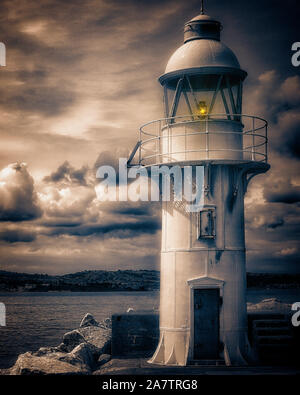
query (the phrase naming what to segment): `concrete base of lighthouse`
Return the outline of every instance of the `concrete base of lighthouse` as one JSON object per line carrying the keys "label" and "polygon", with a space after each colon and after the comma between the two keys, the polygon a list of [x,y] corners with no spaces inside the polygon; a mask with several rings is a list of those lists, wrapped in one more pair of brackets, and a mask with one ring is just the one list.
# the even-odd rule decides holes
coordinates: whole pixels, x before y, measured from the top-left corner
{"label": "concrete base of lighthouse", "polygon": [[227,365],[245,365],[251,356],[247,333],[246,284],[244,227],[244,195],[248,171],[246,166],[212,165],[209,171],[209,190],[205,198],[204,209],[212,210],[215,230],[214,237],[199,237],[199,213],[188,213],[175,209],[172,202],[163,203],[161,269],[160,312],[160,338],[158,347],[149,362],[164,365],[183,366],[194,360],[224,360]]}

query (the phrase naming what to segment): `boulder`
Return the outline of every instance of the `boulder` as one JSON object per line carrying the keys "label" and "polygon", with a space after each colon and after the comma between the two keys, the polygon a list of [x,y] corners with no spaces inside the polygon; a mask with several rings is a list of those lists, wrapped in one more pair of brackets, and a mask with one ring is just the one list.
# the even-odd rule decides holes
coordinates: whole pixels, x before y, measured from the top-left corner
{"label": "boulder", "polygon": [[109,354],[102,354],[98,359],[97,363],[98,367],[102,366],[103,365],[111,360],[111,355]]}
{"label": "boulder", "polygon": [[21,354],[18,358],[14,366],[11,368],[10,373],[12,375],[47,375],[51,374],[60,375],[84,375],[90,373],[90,369],[87,369],[85,365],[73,365],[69,363],[65,362],[53,357],[45,356],[36,356],[29,352],[24,353],[26,354]]}
{"label": "boulder", "polygon": [[99,324],[95,319],[92,314],[88,313],[83,317],[83,318],[80,324],[80,328],[84,327],[93,326],[99,326]]}
{"label": "boulder", "polygon": [[101,323],[96,322],[90,314],[87,314],[81,322],[81,327],[75,330],[66,333],[63,337],[63,341],[58,347],[42,347],[36,352],[28,352],[19,356],[15,364],[10,370],[10,374],[27,375],[64,374],[89,374],[99,366],[107,362],[110,358],[109,354],[111,349],[111,320],[107,319]]}
{"label": "boulder", "polygon": [[67,332],[63,337],[63,343],[65,346],[67,351],[71,351],[78,345],[84,342],[85,342],[85,340],[81,333],[80,334],[79,330],[72,330],[74,331]]}
{"label": "boulder", "polygon": [[68,352],[68,347],[65,345],[67,344],[61,343],[56,347],[59,353],[59,351],[62,352]]}
{"label": "boulder", "polygon": [[59,353],[59,352],[63,353],[65,351],[63,351],[58,347],[41,347],[38,351],[34,352],[32,352],[32,355],[37,356],[43,356],[48,355],[55,353]]}
{"label": "boulder", "polygon": [[79,328],[78,331],[83,338],[85,342],[89,343],[90,345],[94,346],[96,354],[97,352],[99,357],[100,353],[101,354],[110,352],[111,336],[111,330],[106,328],[98,327],[86,327],[82,328]]}
{"label": "boulder", "polygon": [[106,318],[103,322],[103,324],[106,328],[111,329],[112,327],[112,322],[111,318]]}
{"label": "boulder", "polygon": [[93,346],[90,345],[86,343],[82,343],[77,346],[69,353],[66,354],[59,357],[59,360],[82,368],[90,371],[94,368],[96,364],[96,360]]}

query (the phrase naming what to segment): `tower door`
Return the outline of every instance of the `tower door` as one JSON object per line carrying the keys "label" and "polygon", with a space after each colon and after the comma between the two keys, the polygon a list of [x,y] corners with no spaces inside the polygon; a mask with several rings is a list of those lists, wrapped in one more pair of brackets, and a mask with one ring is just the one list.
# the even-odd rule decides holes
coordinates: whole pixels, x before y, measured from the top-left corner
{"label": "tower door", "polygon": [[219,289],[194,289],[194,359],[198,360],[201,359],[217,359],[219,354],[219,304],[220,298],[219,293]]}

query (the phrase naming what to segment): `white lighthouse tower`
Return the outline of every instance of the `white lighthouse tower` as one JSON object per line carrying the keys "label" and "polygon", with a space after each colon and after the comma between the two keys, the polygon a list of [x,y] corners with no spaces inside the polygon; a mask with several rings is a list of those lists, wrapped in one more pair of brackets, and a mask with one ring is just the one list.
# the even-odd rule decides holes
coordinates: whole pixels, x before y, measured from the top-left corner
{"label": "white lighthouse tower", "polygon": [[184,25],[184,44],[177,49],[169,59],[164,73],[159,79],[164,91],[165,118],[142,126],[140,130],[140,139],[129,161],[129,166],[137,151],[139,164],[146,167],[162,164],[166,166],[204,166],[204,205],[200,212],[188,212],[177,202],[163,202],[162,213],[161,276],[160,301],[160,338],[158,346],[150,362],[165,365],[185,365],[194,361],[224,361],[228,365],[246,365],[250,350],[247,331],[245,249],[244,224],[244,195],[250,179],[257,174],[266,172],[269,168],[267,161],[267,122],[260,118],[242,114],[242,86],[247,74],[241,67],[234,53],[220,41],[221,23],[203,13],[203,8],[200,14]]}

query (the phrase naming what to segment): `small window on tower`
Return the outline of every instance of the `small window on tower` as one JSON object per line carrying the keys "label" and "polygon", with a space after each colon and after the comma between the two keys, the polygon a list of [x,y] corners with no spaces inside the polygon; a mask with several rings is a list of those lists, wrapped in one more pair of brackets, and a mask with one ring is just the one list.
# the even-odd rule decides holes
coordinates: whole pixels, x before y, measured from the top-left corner
{"label": "small window on tower", "polygon": [[215,236],[215,208],[204,208],[203,210],[199,212],[198,233],[198,239],[205,238],[214,238]]}

